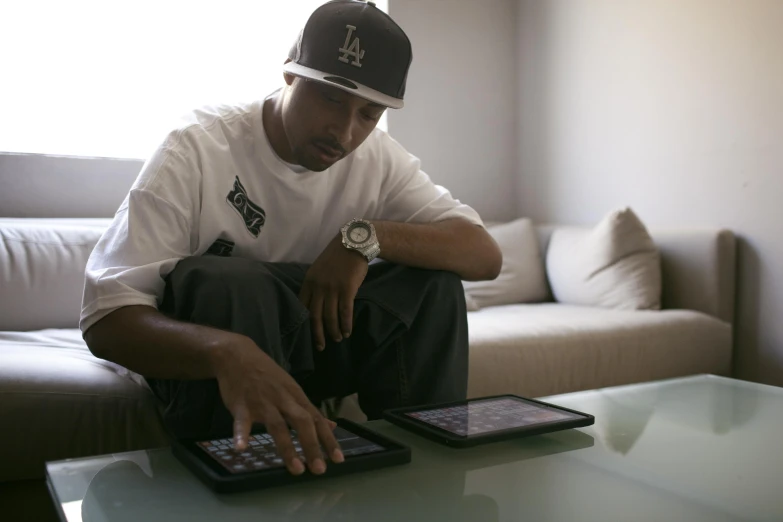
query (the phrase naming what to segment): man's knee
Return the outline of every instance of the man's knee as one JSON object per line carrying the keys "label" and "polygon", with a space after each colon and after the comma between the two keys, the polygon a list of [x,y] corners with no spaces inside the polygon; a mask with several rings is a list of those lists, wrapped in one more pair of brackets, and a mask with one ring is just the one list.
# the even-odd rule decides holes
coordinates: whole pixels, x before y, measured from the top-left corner
{"label": "man's knee", "polygon": [[298,335],[307,324],[308,312],[292,289],[282,279],[290,272],[302,269],[238,258],[223,258],[216,256],[184,258],[169,275],[160,309],[164,314],[177,319],[231,331],[247,336],[287,370],[292,363],[294,372],[311,370],[311,361],[292,359],[294,353],[304,352],[304,346],[309,349],[310,337]]}
{"label": "man's knee", "polygon": [[460,277],[455,273],[448,271],[430,271],[427,275],[427,282],[426,286],[428,293],[432,293],[439,300],[459,302],[464,302],[464,288]]}
{"label": "man's knee", "polygon": [[186,258],[179,262],[168,278],[168,282],[175,290],[184,290],[191,294],[195,293],[204,298],[219,299],[229,293],[244,292],[265,293],[274,291],[277,283],[274,277],[265,267],[262,263],[241,258],[208,256]]}
{"label": "man's knee", "polygon": [[462,285],[461,278],[456,273],[443,270],[432,270],[428,276],[434,285],[449,291],[462,291]]}

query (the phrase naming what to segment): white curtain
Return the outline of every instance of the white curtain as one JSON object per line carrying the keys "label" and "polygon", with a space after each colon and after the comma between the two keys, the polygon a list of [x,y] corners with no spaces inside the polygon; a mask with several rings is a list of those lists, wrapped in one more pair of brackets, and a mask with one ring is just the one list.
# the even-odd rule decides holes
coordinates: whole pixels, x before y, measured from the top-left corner
{"label": "white curtain", "polygon": [[[282,63],[309,14],[324,0],[138,0],[122,2],[115,0],[10,0],[0,2],[0,151],[98,157],[145,158],[158,144],[177,117],[198,106],[259,99],[282,85]],[[375,3],[386,11],[386,0]]]}

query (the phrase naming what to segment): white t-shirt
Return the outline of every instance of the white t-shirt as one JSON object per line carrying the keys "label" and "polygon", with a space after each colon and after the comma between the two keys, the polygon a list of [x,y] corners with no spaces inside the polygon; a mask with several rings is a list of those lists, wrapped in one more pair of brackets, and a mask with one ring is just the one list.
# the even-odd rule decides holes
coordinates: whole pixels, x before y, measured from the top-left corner
{"label": "white t-shirt", "polygon": [[163,296],[164,278],[182,258],[210,253],[236,256],[263,261],[312,263],[348,220],[356,217],[397,222],[428,223],[460,216],[479,226],[483,224],[476,211],[454,199],[446,189],[434,184],[420,168],[420,162],[384,132],[376,129],[355,151],[323,172],[294,171],[275,154],[267,138],[262,119],[263,99],[247,105],[206,108],[193,112],[185,125],[170,133],[144,166],[110,226],[96,246],[88,261],[80,325],[83,332],[114,309],[131,305],[158,306]]}

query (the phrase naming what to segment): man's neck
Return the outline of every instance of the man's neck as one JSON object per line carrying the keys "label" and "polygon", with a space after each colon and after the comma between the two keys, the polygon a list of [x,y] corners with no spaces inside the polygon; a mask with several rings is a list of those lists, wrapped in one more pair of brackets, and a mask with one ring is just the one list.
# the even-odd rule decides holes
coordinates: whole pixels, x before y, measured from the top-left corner
{"label": "man's neck", "polygon": [[282,114],[283,98],[284,92],[282,89],[266,99],[264,103],[262,114],[263,123],[265,132],[272,148],[279,158],[286,162],[295,164],[296,160],[290,148],[283,124]]}

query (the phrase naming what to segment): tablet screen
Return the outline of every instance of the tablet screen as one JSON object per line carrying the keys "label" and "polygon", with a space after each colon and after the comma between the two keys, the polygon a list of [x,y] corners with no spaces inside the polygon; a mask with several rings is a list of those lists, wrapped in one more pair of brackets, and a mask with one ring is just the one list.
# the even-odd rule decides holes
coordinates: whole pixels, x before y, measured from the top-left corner
{"label": "tablet screen", "polygon": [[470,401],[465,404],[448,407],[423,410],[405,413],[405,415],[424,423],[447,431],[454,434],[462,436],[480,435],[498,431],[557,421],[582,418],[580,415],[513,398],[501,398]]}
{"label": "tablet screen", "polygon": [[[250,436],[248,447],[244,452],[235,451],[233,443],[230,439],[221,439],[197,442],[197,445],[230,473],[239,473],[284,467],[284,461],[277,453],[274,442],[269,434],[255,434]],[[350,432],[339,426],[334,429],[334,434],[346,459],[358,455],[385,451],[384,447]],[[305,459],[299,441],[294,431],[291,431],[292,439],[297,452],[304,461]]]}

